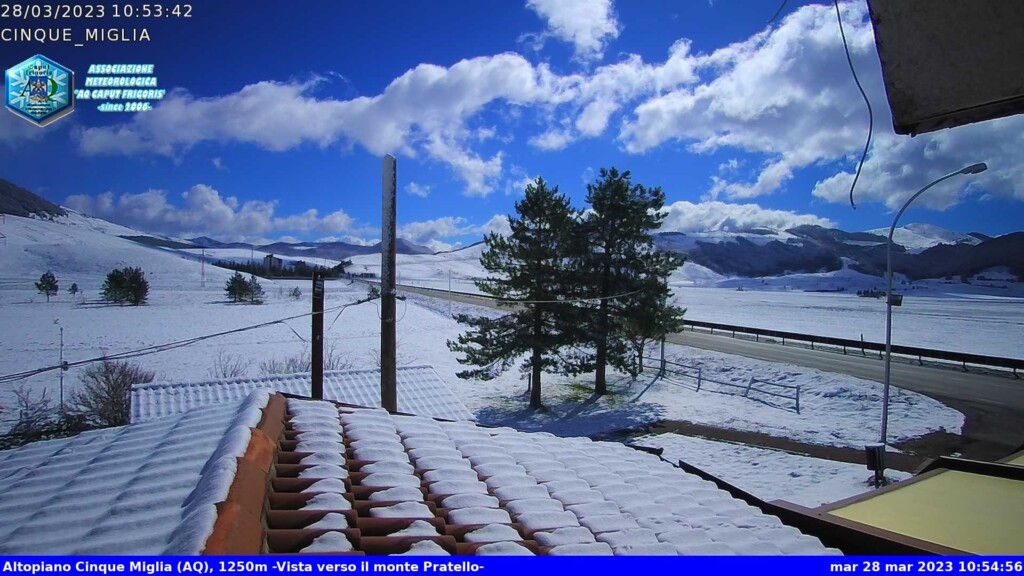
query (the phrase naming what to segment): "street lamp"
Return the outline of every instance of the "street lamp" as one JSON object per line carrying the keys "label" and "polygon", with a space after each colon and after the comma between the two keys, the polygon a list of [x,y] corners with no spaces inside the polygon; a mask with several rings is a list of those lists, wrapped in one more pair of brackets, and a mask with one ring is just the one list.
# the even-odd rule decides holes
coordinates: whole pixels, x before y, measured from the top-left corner
{"label": "street lamp", "polygon": [[884,451],[887,440],[887,428],[891,357],[891,328],[893,296],[892,291],[892,248],[894,231],[901,216],[913,201],[930,188],[943,181],[958,175],[969,175],[981,173],[987,169],[987,165],[983,163],[977,163],[938,178],[921,189],[908,199],[896,215],[889,230],[887,249],[886,327],[882,418],[880,442]]}

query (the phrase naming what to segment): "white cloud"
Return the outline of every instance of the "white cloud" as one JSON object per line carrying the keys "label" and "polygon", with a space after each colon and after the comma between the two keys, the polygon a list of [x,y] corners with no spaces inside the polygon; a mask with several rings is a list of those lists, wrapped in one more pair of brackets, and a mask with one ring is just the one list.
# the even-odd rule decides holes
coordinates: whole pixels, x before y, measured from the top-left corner
{"label": "white cloud", "polygon": [[411,195],[418,196],[424,198],[428,197],[431,191],[431,186],[427,185],[421,185],[414,182],[409,182],[405,187],[405,191]]}
{"label": "white cloud", "polygon": [[[688,58],[702,80],[648,98],[635,107],[633,117],[623,124],[619,136],[628,151],[638,154],[676,140],[685,144],[691,152],[706,153],[725,148],[761,155],[763,162],[751,180],[742,180],[728,164],[710,181],[709,198],[749,199],[783,190],[797,171],[813,165],[843,162],[843,172],[817,183],[812,194],[832,202],[847,202],[849,189],[867,132],[867,111],[849,73],[833,7],[810,4],[794,11],[778,26],[711,53]],[[856,192],[857,201],[880,201],[893,208],[933,178],[975,161],[990,160],[991,171],[974,178],[983,189],[1004,197],[1024,198],[1024,191],[1013,185],[1024,177],[1018,158],[1024,143],[1024,118],[1008,118],[912,138],[894,135],[872,31],[864,5],[850,2],[841,5],[846,34],[855,66],[875,111],[875,137]],[[921,201],[935,208],[949,207],[961,197],[965,181],[937,190]]]}
{"label": "white cloud", "polygon": [[608,43],[618,37],[620,28],[610,0],[527,0],[526,6],[540,16],[547,24],[547,32],[533,38],[540,46],[548,36],[573,44],[576,58],[584,62],[600,60]]}
{"label": "white cloud", "polygon": [[695,204],[687,201],[678,201],[665,206],[666,217],[661,228],[662,232],[681,232],[736,231],[753,228],[768,228],[778,230],[785,230],[796,226],[808,224],[829,227],[835,226],[830,220],[812,215],[762,208],[756,204],[734,204],[717,201],[707,201]]}
{"label": "white cloud", "polygon": [[509,176],[505,184],[505,195],[511,196],[516,195],[520,196],[524,195],[526,187],[535,181],[536,177],[530,176],[528,172],[523,168],[519,166],[512,166],[509,171]]}
{"label": "white cloud", "polygon": [[322,147],[341,142],[356,143],[375,155],[393,153],[415,158],[421,154],[449,165],[466,183],[466,194],[481,196],[490,194],[501,171],[502,153],[484,159],[467,147],[470,140],[490,137],[488,129],[470,131],[464,124],[490,104],[532,105],[564,103],[575,97],[573,81],[556,76],[543,64],[535,66],[519,55],[509,53],[463,60],[449,67],[421,64],[398,77],[379,95],[343,100],[316,97],[320,77],[304,82],[261,82],[244,87],[236,93],[210,98],[197,98],[183,90],[172,91],[151,111],[114,126],[90,128],[78,131],[79,150],[86,155],[151,153],[176,157],[203,141],[250,143],[275,152],[311,143]]}
{"label": "white cloud", "polygon": [[330,236],[322,237],[316,240],[318,242],[342,242],[355,245],[364,246],[371,246],[380,242],[380,238],[364,238],[359,236],[347,235],[341,236]]}
{"label": "white cloud", "polygon": [[220,157],[215,157],[211,159],[211,163],[213,164],[216,169],[220,170],[224,168],[222,160]]}
{"label": "white cloud", "polygon": [[495,215],[482,225],[471,225],[468,220],[462,217],[447,216],[429,220],[413,222],[400,225],[397,231],[397,235],[414,243],[428,247],[436,251],[448,250],[463,244],[463,240],[467,240],[471,243],[480,240],[485,235],[491,232],[507,235],[511,232],[507,221],[507,217],[503,215]]}
{"label": "white cloud", "polygon": [[[972,192],[986,191],[978,197],[1024,199],[1024,165],[1021,161],[1021,152],[1024,148],[1024,116],[1016,116],[961,127],[911,138],[887,134],[876,139],[856,187],[855,198],[857,203],[875,201],[883,203],[892,210],[898,209],[911,195],[937,178],[977,162],[986,162],[990,169],[978,175],[957,176],[932,188],[916,201],[913,206],[944,210],[962,201]],[[815,196],[833,202],[847,202],[856,167],[852,165],[849,169],[818,182],[811,193]]]}
{"label": "white cloud", "polygon": [[530,145],[542,150],[551,151],[561,150],[567,147],[575,138],[570,131],[553,128],[532,137],[528,140]]}
{"label": "white cloud", "polygon": [[462,177],[466,184],[465,195],[470,196],[488,196],[494,189],[494,183],[501,173],[502,167],[502,153],[498,153],[490,159],[484,159],[474,153],[459,146],[457,139],[448,137],[443,134],[435,133],[430,136],[426,148],[432,156],[448,164]]}
{"label": "white cloud", "polygon": [[454,250],[461,247],[461,243],[448,243],[437,240],[431,240],[423,245],[434,252],[445,252]]}
{"label": "white cloud", "polygon": [[[679,145],[694,155],[723,151],[745,163],[724,163],[710,179],[704,198],[751,199],[786,189],[797,174],[811,166],[832,168],[841,172],[816,184],[813,195],[831,202],[843,202],[866,135],[866,110],[849,74],[833,9],[825,5],[800,6],[775,26],[711,53],[693,53],[686,38],[672,44],[663,62],[646,62],[636,54],[589,71],[560,75],[513,52],[463,60],[446,67],[423,63],[398,76],[380,94],[342,100],[318,96],[321,77],[304,82],[260,82],[219,97],[198,98],[182,90],[173,91],[150,112],[136,115],[122,124],[77,130],[80,151],[85,154],[159,154],[177,158],[201,142],[248,143],[270,150],[290,150],[302,145],[357,145],[378,156],[387,153],[444,164],[464,183],[464,195],[482,197],[520,185],[522,179],[509,168],[514,158],[496,146],[515,136],[542,151],[562,150],[577,140],[613,134],[628,152],[640,154],[659,147]],[[893,135],[870,23],[862,2],[841,4],[853,61],[875,109],[875,139],[857,191],[859,201],[881,201],[892,207],[930,179],[976,160],[989,161],[991,171],[971,179],[994,198],[1021,198],[1019,150],[1024,149],[1024,120],[1018,116],[910,139]],[[609,0],[529,0],[527,6],[546,20],[547,34],[573,43],[578,53],[594,62],[620,29]],[[962,185],[950,183],[921,200],[935,207],[947,207],[962,197]],[[525,125],[534,117],[541,127]],[[10,136],[0,129],[0,143]]]}
{"label": "white cloud", "polygon": [[639,55],[631,54],[619,62],[599,67],[589,76],[574,75],[565,77],[565,81],[574,83],[578,88],[578,96],[572,101],[572,107],[561,120],[559,128],[553,128],[532,138],[528,143],[542,150],[561,150],[579,138],[595,138],[604,134],[616,113],[627,103],[641,97],[661,93],[698,80],[695,70],[697,60],[690,53],[690,43],[686,40],[680,40],[671,45],[666,61],[660,64],[647,64]]}
{"label": "white cloud", "polygon": [[493,232],[503,236],[507,236],[511,234],[511,229],[506,215],[495,214],[486,223],[480,226],[476,227],[476,233],[482,235],[488,234]]}
{"label": "white cloud", "polygon": [[398,226],[397,235],[418,244],[425,245],[438,238],[450,238],[470,233],[473,227],[467,226],[466,218],[458,217],[442,217],[433,220],[414,222]]}
{"label": "white cloud", "polygon": [[[731,198],[750,198],[774,192],[792,177],[793,171],[820,161],[844,158],[862,144],[866,130],[866,109],[850,78],[833,10],[825,6],[804,6],[786,18],[778,28],[770,29],[695,60],[696,69],[711,80],[652,97],[635,108],[635,117],[623,126],[620,135],[629,151],[640,153],[674,139],[689,143],[691,150],[700,153],[727,147],[765,155],[767,162],[755,182],[729,182],[720,189]],[[854,62],[877,110],[885,107],[879,64],[875,54],[871,26],[864,7],[855,3],[843,4],[847,36]]]}
{"label": "white cloud", "polygon": [[285,232],[331,234],[348,231],[353,226],[353,219],[341,210],[320,217],[317,210],[311,209],[299,214],[284,216],[276,215],[277,202],[251,201],[240,203],[236,197],[222,197],[218,191],[207,185],[199,184],[182,193],[183,206],[176,206],[168,202],[166,192],[162,190],[151,190],[137,194],[105,192],[96,196],[82,195],[69,196],[63,203],[72,209],[146,232],[179,237],[211,236],[234,241],[259,239],[271,234],[280,234]]}
{"label": "white cloud", "polygon": [[43,128],[36,126],[25,120],[18,118],[11,111],[3,110],[0,116],[0,145],[8,145],[12,147],[27,141],[34,141],[42,138],[50,128]]}

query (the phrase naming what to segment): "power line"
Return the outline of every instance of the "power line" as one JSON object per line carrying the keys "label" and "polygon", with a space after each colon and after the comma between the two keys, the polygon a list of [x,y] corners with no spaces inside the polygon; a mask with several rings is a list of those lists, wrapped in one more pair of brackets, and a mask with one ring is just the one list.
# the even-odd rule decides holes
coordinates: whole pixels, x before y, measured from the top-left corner
{"label": "power line", "polygon": [[[230,330],[162,344],[141,348],[120,353],[72,362],[68,362],[63,365],[48,366],[27,371],[0,376],[0,384],[21,380],[58,369],[75,367],[102,361],[119,360],[135,358],[185,347],[206,340],[263,328],[278,324],[284,325],[295,332],[286,322],[292,320],[314,316],[314,311],[302,314]],[[346,308],[367,300],[363,300],[337,306],[324,310],[324,314]]]}
{"label": "power line", "polygon": [[835,9],[845,53],[852,76],[867,106],[869,117],[869,124],[867,137],[862,155],[857,168],[854,179],[851,185],[849,195],[851,206],[856,210],[856,205],[854,201],[854,191],[866,159],[866,156],[869,149],[873,131],[873,112],[871,104],[862,86],[857,74],[854,66],[845,34],[839,7],[838,0],[834,0]]}

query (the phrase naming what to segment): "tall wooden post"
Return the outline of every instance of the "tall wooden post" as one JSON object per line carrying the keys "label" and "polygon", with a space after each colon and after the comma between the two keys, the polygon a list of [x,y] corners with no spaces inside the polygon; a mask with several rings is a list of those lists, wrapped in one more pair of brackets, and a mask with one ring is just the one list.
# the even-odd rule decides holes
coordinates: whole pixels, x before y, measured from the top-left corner
{"label": "tall wooden post", "polygon": [[384,157],[382,168],[382,257],[381,290],[381,406],[392,413],[397,412],[396,347],[396,292],[396,182],[397,176],[396,160],[391,154]]}
{"label": "tall wooden post", "polygon": [[312,387],[311,392],[311,398],[319,400],[323,399],[323,392],[324,312],[324,272],[314,269],[312,278],[313,282],[312,295],[312,326],[311,341],[312,345],[311,370]]}

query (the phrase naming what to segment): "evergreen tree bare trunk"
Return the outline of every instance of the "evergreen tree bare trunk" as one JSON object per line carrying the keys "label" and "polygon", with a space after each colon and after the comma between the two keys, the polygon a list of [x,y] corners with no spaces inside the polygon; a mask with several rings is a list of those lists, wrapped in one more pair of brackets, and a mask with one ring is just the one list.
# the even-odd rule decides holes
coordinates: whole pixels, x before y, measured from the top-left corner
{"label": "evergreen tree bare trunk", "polygon": [[[595,359],[596,368],[595,371],[595,394],[599,395],[603,395],[607,394],[606,370],[607,366],[608,313],[608,298],[602,298],[598,307],[597,322],[597,337]],[[603,295],[606,290],[602,290]]]}

